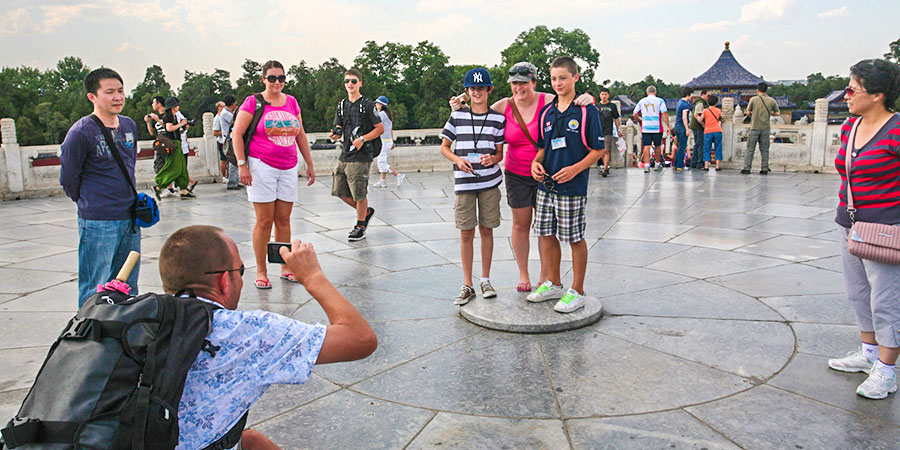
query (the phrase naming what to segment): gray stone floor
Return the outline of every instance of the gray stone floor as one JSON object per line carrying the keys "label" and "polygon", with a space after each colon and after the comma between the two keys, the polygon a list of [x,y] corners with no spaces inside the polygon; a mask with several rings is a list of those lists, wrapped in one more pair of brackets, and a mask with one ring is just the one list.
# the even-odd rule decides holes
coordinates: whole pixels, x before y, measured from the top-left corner
{"label": "gray stone floor", "polygon": [[[315,245],[326,273],[370,321],[381,339],[378,351],[365,361],[317,367],[306,386],[274,386],[252,410],[250,422],[286,448],[554,448],[897,448],[900,441],[900,405],[895,395],[884,401],[868,401],[853,394],[865,375],[828,371],[825,361],[858,345],[854,317],[844,299],[838,241],[842,237],[832,219],[838,181],[836,175],[802,174],[739,175],[736,171],[644,174],[636,170],[617,170],[606,180],[592,174],[587,216],[589,255],[587,291],[603,303],[605,317],[589,327],[557,334],[527,335],[486,330],[463,320],[451,302],[461,281],[457,232],[452,223],[452,178],[448,172],[410,174],[404,186],[370,190],[371,204],[378,209],[365,242],[346,242],[354,213],[329,195],[329,177],[301,190],[292,221],[294,235]],[[74,207],[65,197],[0,203],[0,416],[13,416],[52,341],[75,308],[77,257]],[[248,283],[254,276],[250,232],[254,216],[243,192],[227,192],[219,184],[199,186],[196,201],[162,200],[163,222],[144,232],[140,290],[161,290],[155,258],[168,233],[186,224],[216,224],[236,239],[248,268],[242,307],[267,309],[305,321],[324,321],[325,315],[302,287],[273,279],[274,290],[258,291]],[[492,279],[501,292],[511,292],[518,278],[509,241],[511,216],[503,201],[503,223],[498,230]],[[537,275],[538,257],[532,248],[532,275]]]}

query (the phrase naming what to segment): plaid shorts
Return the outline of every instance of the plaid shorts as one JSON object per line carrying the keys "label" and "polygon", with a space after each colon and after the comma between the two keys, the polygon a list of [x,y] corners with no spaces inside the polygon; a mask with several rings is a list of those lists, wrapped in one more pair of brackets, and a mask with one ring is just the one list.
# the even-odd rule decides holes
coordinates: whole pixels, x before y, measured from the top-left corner
{"label": "plaid shorts", "polygon": [[586,225],[585,214],[586,196],[567,196],[549,193],[539,189],[537,193],[535,208],[535,220],[533,229],[538,236],[545,236],[556,235],[560,242],[574,243],[583,240]]}

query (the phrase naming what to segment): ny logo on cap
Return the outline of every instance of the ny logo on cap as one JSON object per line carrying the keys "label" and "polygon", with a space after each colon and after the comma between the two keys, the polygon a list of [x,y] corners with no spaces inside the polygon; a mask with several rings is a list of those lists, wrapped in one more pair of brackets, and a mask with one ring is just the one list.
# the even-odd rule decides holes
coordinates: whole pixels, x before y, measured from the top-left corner
{"label": "ny logo on cap", "polygon": [[473,78],[474,82],[478,83],[482,83],[483,81],[483,77],[481,73],[477,72],[473,74]]}

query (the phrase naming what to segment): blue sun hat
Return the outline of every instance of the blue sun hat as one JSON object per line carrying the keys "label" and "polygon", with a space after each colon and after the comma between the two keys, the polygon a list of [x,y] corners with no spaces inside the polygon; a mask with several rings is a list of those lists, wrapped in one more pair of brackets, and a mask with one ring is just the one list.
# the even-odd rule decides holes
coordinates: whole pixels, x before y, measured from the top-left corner
{"label": "blue sun hat", "polygon": [[374,102],[379,103],[385,106],[388,106],[389,102],[388,98],[385,96],[379,96],[376,100],[376,101]]}
{"label": "blue sun hat", "polygon": [[490,73],[486,68],[476,68],[468,71],[465,76],[463,84],[464,88],[480,86],[493,86]]}

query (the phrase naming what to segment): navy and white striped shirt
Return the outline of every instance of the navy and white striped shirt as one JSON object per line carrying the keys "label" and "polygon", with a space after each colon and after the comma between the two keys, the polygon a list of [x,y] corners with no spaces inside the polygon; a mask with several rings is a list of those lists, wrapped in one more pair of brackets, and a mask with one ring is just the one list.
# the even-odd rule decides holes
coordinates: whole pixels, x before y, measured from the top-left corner
{"label": "navy and white striped shirt", "polygon": [[[480,114],[472,113],[468,108],[452,112],[440,136],[455,143],[454,153],[459,156],[465,158],[471,153],[484,154],[495,154],[497,144],[505,144],[505,137],[504,133],[506,120],[503,114],[489,108],[487,113]],[[454,163],[455,193],[468,193],[484,191],[498,186],[502,181],[502,173],[498,163],[486,168],[482,164],[469,161],[474,169],[472,174],[463,171]]]}

